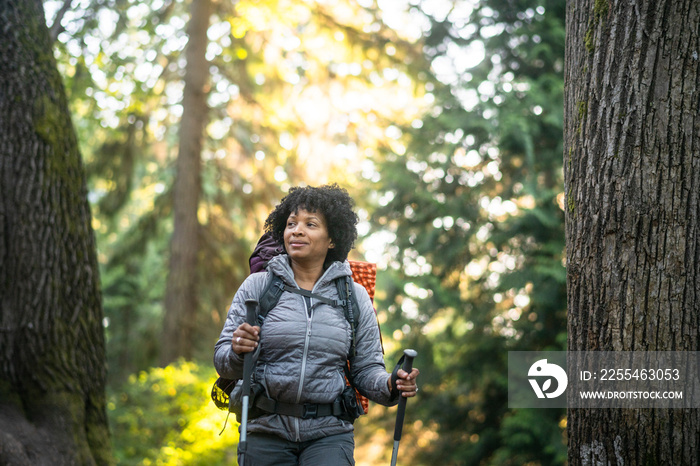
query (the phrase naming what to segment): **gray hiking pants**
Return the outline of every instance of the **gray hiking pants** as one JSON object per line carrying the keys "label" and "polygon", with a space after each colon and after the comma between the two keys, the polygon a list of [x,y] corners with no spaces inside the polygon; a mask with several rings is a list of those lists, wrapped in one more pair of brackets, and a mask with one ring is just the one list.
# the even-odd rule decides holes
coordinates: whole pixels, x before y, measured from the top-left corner
{"label": "gray hiking pants", "polygon": [[342,434],[334,435],[306,442],[292,442],[274,435],[254,433],[249,433],[247,437],[247,449],[245,457],[245,464],[241,463],[240,452],[238,456],[239,466],[354,466],[354,437],[352,432]]}

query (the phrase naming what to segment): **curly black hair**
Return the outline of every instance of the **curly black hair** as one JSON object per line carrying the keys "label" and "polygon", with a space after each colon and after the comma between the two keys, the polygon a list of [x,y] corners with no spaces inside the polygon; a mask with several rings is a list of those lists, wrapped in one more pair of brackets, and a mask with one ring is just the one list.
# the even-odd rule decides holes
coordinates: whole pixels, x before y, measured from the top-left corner
{"label": "curly black hair", "polygon": [[319,187],[293,187],[269,215],[265,222],[265,231],[271,234],[274,240],[284,247],[284,233],[289,216],[301,209],[311,212],[320,212],[325,218],[330,238],[335,247],[328,250],[324,266],[326,267],[335,261],[345,261],[357,238],[357,230],[358,216],[353,210],[354,202],[345,189],[341,188],[336,184],[332,184]]}

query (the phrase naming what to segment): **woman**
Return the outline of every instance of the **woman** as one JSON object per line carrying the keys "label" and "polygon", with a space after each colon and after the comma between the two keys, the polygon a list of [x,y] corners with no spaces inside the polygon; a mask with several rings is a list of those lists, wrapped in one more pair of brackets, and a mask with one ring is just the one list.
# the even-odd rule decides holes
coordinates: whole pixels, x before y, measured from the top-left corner
{"label": "woman", "polygon": [[[415,397],[417,368],[408,373],[400,369],[394,383],[384,364],[379,332],[371,300],[362,285],[354,284],[354,292],[361,310],[355,338],[355,351],[351,355],[351,328],[343,309],[329,304],[328,300],[339,299],[335,279],[352,275],[346,258],[357,237],[357,215],[352,211],[353,203],[347,192],[336,185],[292,188],[266,220],[265,228],[277,242],[284,245],[285,253],[270,259],[266,271],[249,275],[234,297],[224,328],[215,349],[214,364],[220,376],[233,379],[242,377],[243,354],[259,349],[253,379],[263,387],[264,397],[286,407],[299,405],[328,406],[336,402],[345,388],[344,368],[349,357],[354,386],[372,401],[388,406],[396,404],[399,396]],[[267,411],[248,422],[246,465],[354,465],[353,424],[336,415],[302,416]],[[262,327],[245,324],[245,300],[258,299],[271,275],[276,273],[286,285],[328,298],[324,301],[292,292],[283,292],[277,305],[269,311]]]}

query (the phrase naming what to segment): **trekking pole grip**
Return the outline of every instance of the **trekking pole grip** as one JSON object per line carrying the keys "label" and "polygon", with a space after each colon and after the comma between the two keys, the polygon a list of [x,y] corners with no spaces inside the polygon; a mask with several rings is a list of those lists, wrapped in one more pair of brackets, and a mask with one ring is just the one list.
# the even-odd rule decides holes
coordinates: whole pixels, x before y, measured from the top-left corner
{"label": "trekking pole grip", "polygon": [[[396,466],[400,440],[402,433],[402,429],[404,421],[407,398],[399,394],[399,399],[394,435],[394,443],[391,461],[391,466]],[[408,373],[412,372],[413,361],[417,354],[416,350],[406,349],[404,352],[402,369]]]}
{"label": "trekking pole grip", "polygon": [[[394,440],[398,441],[401,439],[403,423],[404,423],[405,410],[407,398],[400,395],[397,414],[397,418],[395,427]],[[402,368],[405,372],[409,373],[412,371],[413,361],[417,354],[416,350],[410,349],[406,349],[404,352],[405,359]]]}
{"label": "trekking pole grip", "polygon": [[[239,446],[238,450],[241,455],[242,464],[245,464],[245,457],[247,446],[247,427],[249,404],[249,400],[251,381],[254,363],[251,352],[246,352],[243,358],[243,374],[241,392],[242,397],[241,404],[241,412]],[[257,317],[258,303],[256,300],[250,299],[245,301],[246,309],[246,322],[251,325],[255,325]]]}
{"label": "trekking pole grip", "polygon": [[[244,358],[244,362],[242,386],[242,395],[245,396],[249,394],[250,388],[250,378],[253,367],[252,353],[245,353]],[[253,327],[256,323],[258,304],[257,300],[251,299],[245,300],[246,310],[246,322]]]}

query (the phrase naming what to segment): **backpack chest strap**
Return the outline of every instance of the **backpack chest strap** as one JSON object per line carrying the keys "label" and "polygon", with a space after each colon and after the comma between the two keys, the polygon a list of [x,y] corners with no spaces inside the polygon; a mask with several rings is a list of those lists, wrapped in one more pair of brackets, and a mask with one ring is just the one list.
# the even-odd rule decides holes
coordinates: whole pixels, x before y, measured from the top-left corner
{"label": "backpack chest strap", "polygon": [[333,299],[305,290],[287,285],[283,281],[279,276],[272,274],[271,279],[261,295],[259,301],[260,307],[259,322],[261,325],[269,311],[276,306],[283,292],[285,291],[311,298],[334,307],[338,307],[345,308],[347,301],[341,297],[343,295],[339,293],[339,299]]}
{"label": "backpack chest strap", "polygon": [[331,299],[315,293],[303,289],[292,287],[288,285],[283,285],[284,292],[286,291],[308,297],[329,305],[335,307],[345,307],[345,300],[341,299]]}

